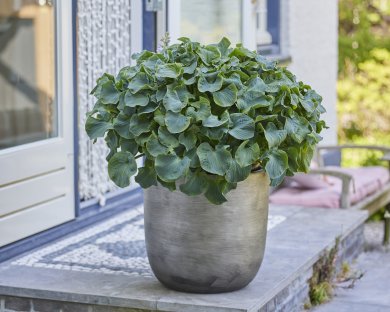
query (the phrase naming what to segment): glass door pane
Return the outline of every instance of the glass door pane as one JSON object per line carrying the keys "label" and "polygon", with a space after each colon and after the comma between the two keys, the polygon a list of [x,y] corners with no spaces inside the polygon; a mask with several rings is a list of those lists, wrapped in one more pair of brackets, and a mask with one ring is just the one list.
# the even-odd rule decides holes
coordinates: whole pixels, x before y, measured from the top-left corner
{"label": "glass door pane", "polygon": [[180,31],[182,36],[188,37],[203,44],[216,43],[224,36],[229,38],[232,42],[234,44],[242,42],[242,16],[241,12],[242,8],[242,0],[181,0],[180,25]]}
{"label": "glass door pane", "polygon": [[55,100],[55,39],[54,8],[51,0],[0,0],[0,150],[57,136],[58,132],[57,111]]}

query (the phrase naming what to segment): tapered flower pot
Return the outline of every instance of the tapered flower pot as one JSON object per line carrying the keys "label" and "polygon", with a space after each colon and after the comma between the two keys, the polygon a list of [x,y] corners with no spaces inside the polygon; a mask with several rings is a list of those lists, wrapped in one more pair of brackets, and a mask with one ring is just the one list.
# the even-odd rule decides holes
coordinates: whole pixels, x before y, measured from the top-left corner
{"label": "tapered flower pot", "polygon": [[260,267],[264,253],[267,229],[269,180],[266,174],[262,172],[251,173],[245,181],[239,183],[236,189],[229,192],[226,197],[228,201],[221,205],[210,204],[203,196],[188,196],[178,191],[172,192],[160,186],[145,189],[144,199],[145,215],[145,230],[147,253],[152,270],[159,281],[169,288],[180,291],[199,293],[216,293],[233,291],[243,288],[253,280]]}

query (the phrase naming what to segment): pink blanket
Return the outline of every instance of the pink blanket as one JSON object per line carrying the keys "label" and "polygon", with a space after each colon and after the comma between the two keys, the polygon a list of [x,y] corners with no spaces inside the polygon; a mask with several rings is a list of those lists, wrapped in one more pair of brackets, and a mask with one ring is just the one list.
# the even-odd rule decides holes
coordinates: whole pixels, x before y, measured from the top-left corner
{"label": "pink blanket", "polygon": [[[337,178],[328,176],[327,181],[329,182],[329,186],[323,188],[313,189],[304,189],[294,182],[290,186],[281,188],[270,195],[270,203],[285,205],[294,205],[310,207],[340,208],[341,180]],[[347,173],[353,176],[353,178],[355,185],[355,193],[351,186],[350,195],[351,203],[352,205],[360,201],[383,187],[390,179],[389,170],[383,167],[376,167],[347,168],[333,167],[327,167],[327,168]]]}

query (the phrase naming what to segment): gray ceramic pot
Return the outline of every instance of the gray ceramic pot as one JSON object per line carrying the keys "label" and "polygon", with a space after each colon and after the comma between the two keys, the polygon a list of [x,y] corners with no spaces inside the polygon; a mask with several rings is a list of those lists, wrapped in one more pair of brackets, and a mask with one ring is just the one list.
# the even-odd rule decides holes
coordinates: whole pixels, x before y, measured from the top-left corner
{"label": "gray ceramic pot", "polygon": [[212,205],[202,196],[190,197],[178,191],[172,192],[160,186],[146,189],[144,195],[146,247],[150,265],[155,275],[161,283],[174,290],[199,293],[214,293],[234,291],[244,287],[251,282],[257,273],[262,261],[264,253],[267,229],[269,180],[265,173],[257,172],[250,175],[247,180],[240,182],[235,190],[230,191],[227,195],[228,201],[221,205]]}

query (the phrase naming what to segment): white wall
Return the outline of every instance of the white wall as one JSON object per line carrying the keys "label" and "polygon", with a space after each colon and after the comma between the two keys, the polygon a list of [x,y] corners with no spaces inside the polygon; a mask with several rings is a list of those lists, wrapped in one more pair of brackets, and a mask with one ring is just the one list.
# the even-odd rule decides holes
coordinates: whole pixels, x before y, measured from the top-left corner
{"label": "white wall", "polygon": [[286,48],[292,59],[289,69],[301,80],[311,85],[323,98],[323,103],[327,111],[325,118],[330,128],[323,133],[324,139],[321,144],[333,144],[337,143],[336,91],[337,73],[338,43],[338,0],[287,0],[283,2],[289,6],[287,19],[289,27],[288,44]]}

